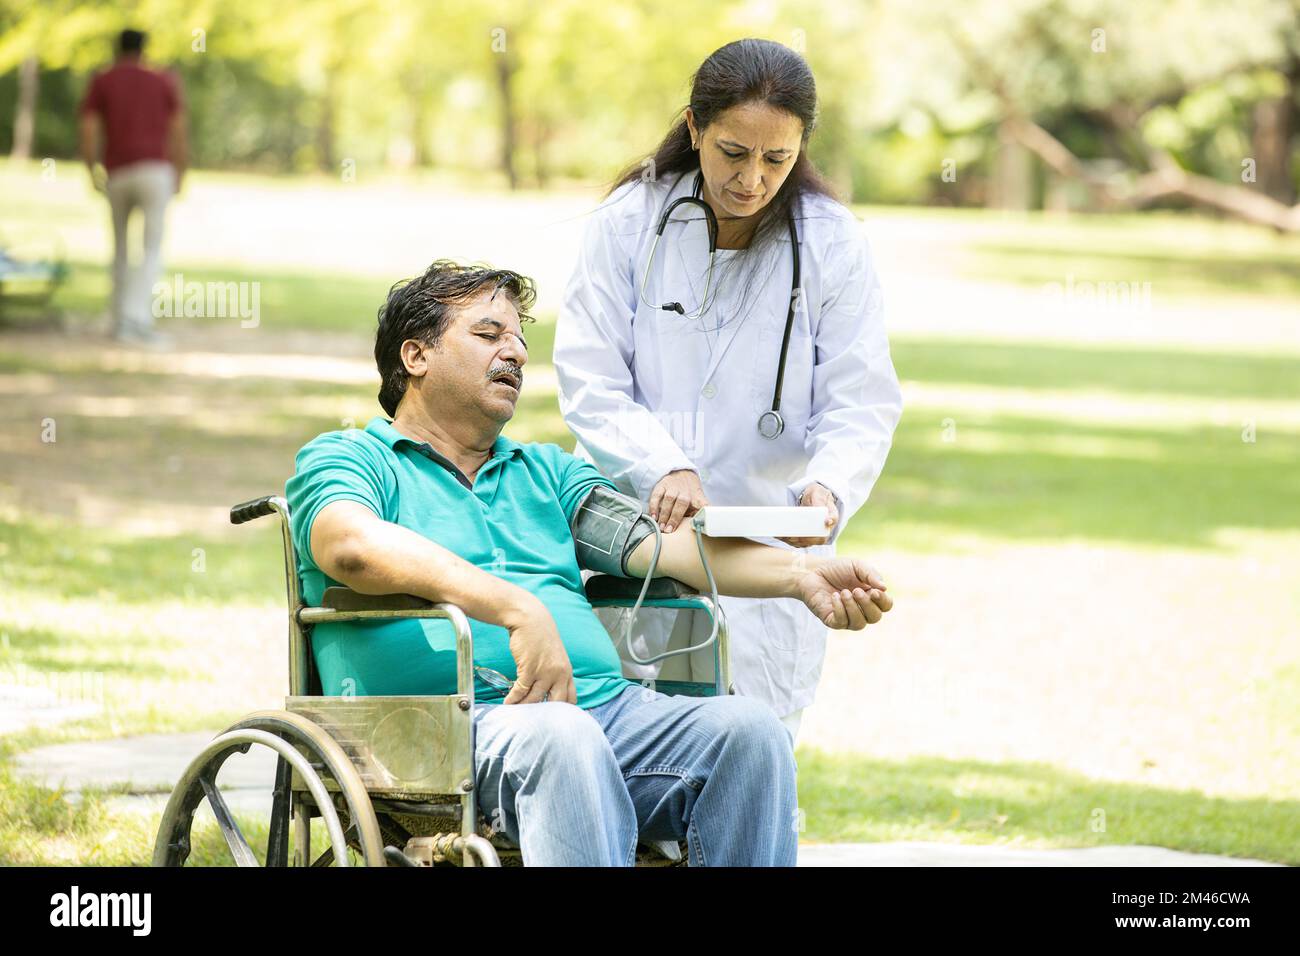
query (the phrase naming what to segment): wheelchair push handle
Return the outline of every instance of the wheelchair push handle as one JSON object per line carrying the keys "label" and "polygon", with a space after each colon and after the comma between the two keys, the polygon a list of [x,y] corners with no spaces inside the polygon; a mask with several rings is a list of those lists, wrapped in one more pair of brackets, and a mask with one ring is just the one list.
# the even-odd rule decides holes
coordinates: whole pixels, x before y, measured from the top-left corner
{"label": "wheelchair push handle", "polygon": [[274,514],[278,510],[275,506],[278,496],[268,495],[232,506],[230,513],[230,520],[233,525],[238,525],[263,516]]}

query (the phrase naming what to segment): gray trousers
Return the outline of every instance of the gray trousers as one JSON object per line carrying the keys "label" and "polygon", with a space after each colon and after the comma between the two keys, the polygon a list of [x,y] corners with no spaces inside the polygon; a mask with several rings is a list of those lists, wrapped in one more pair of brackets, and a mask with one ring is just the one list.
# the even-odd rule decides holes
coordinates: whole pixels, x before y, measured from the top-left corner
{"label": "gray trousers", "polygon": [[[166,205],[176,190],[175,168],[167,161],[142,161],[117,168],[108,175],[106,190],[110,206],[114,236],[111,313],[114,332],[147,331],[153,328],[152,291],[161,267],[161,251]],[[132,212],[138,207],[143,212],[143,246],[136,265],[132,269],[128,238],[128,226]]]}

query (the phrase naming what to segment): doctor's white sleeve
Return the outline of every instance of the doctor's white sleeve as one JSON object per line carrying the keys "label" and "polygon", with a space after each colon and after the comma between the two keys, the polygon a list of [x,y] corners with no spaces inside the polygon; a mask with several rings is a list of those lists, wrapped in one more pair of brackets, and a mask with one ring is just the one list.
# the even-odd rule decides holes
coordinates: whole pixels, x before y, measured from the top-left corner
{"label": "doctor's white sleeve", "polygon": [[882,292],[866,239],[856,221],[842,226],[852,234],[837,244],[838,257],[830,257],[822,307],[816,329],[811,413],[804,444],[810,461],[804,476],[788,486],[792,505],[808,484],[818,481],[834,493],[839,502],[840,519],[826,543],[833,543],[868,497],[883,468],[902,409],[902,394],[890,354],[883,317]]}
{"label": "doctor's white sleeve", "polygon": [[633,399],[633,320],[638,298],[634,263],[599,212],[588,225],[577,264],[567,286],[558,316],[554,352],[561,411],[567,424],[604,474],[646,502],[659,479],[674,469],[696,469],[659,419]]}

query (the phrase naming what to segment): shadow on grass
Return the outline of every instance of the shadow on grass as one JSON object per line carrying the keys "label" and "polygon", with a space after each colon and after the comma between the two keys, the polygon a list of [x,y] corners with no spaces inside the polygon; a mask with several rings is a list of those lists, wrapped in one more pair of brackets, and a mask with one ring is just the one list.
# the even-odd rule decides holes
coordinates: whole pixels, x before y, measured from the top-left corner
{"label": "shadow on grass", "polygon": [[[149,504],[162,520],[171,508],[211,508],[212,535],[226,531],[224,510],[242,500],[283,491],[299,448],[320,434],[352,424],[359,428],[380,412],[372,385],[335,385],[255,376],[226,379],[156,373],[55,370],[37,355],[11,353],[0,358],[0,373],[46,372],[49,380],[17,397],[12,421],[57,420],[57,442],[43,442],[38,429],[14,430],[12,447],[0,468],[0,481],[8,474],[41,511],[77,515],[88,498],[137,509]],[[555,442],[571,450],[574,441],[563,423],[554,392],[535,386],[523,394],[516,414],[504,432],[514,440]],[[205,545],[195,540],[183,553]],[[192,523],[197,517],[190,512],[182,521]]]}
{"label": "shadow on grass", "polygon": [[[82,527],[70,535],[62,524],[44,518],[17,522],[0,520],[0,576],[11,591],[40,591],[63,599],[111,597],[121,602],[196,601],[237,601],[257,604],[283,598],[283,566],[278,529],[266,518],[263,527],[251,527],[235,538],[215,538],[193,534],[160,537],[128,535]],[[202,549],[204,571],[196,572],[194,550]],[[15,650],[23,646],[22,636],[12,639]]]}
{"label": "shadow on grass", "polygon": [[[393,281],[404,277],[394,276],[392,280],[327,273],[310,273],[211,267],[167,267],[159,281],[172,281],[174,274],[182,274],[185,282],[258,282],[258,323],[269,328],[300,328],[373,334],[377,311]],[[111,285],[106,264],[84,261],[69,262],[69,276],[52,301],[52,306],[75,316],[106,316]],[[239,332],[242,318],[233,312],[227,317],[162,318],[161,327],[183,322],[225,325]],[[30,323],[35,315],[28,309],[15,309],[8,322],[16,327]]]}
{"label": "shadow on grass", "polygon": [[1142,395],[1172,395],[1202,398],[1238,398],[1300,401],[1300,357],[1193,352],[1135,347],[1117,348],[952,340],[920,340],[897,337],[890,343],[894,364],[901,379],[936,384],[953,384],[1048,390],[1091,389],[1121,391]]}
{"label": "shadow on grass", "polygon": [[[225,509],[238,501],[281,491],[301,445],[351,418],[360,426],[376,411],[373,387],[246,376],[235,379],[93,370],[68,375],[38,354],[6,354],[0,366],[12,372],[50,372],[41,386],[15,396],[12,421],[40,422],[47,414],[58,416],[58,443],[45,444],[34,427],[14,432],[14,444],[0,469],[42,510],[78,514],[84,502],[153,510],[164,517],[170,509],[187,509],[183,523],[208,522],[196,534],[129,541],[38,529],[30,543],[12,526],[0,530],[21,581],[45,574],[49,588],[59,587],[63,564],[70,562],[69,587],[90,589],[96,576],[80,574],[106,548],[119,570],[105,573],[127,593],[231,595],[252,576],[241,569],[249,538],[241,534],[224,554]],[[1181,547],[1213,547],[1218,530],[1237,527],[1277,531],[1300,528],[1300,499],[1293,493],[1292,463],[1300,460],[1300,434],[1259,429],[1253,442],[1243,442],[1241,424],[1131,427],[987,411],[973,403],[908,405],[884,474],[872,495],[871,529],[896,541],[911,541],[917,528],[936,540],[952,533],[1049,542],[1069,538]],[[1114,389],[1138,402],[1142,393],[1282,401],[1300,396],[1300,360],[1270,356],[1236,356],[1148,350],[1082,349],[1045,345],[901,341],[894,350],[903,379],[1039,390],[1046,396],[1083,388]],[[527,388],[505,433],[518,441],[551,441],[572,449],[553,391]],[[190,572],[195,547],[206,551],[207,577]],[[954,441],[943,441],[944,419],[955,423]]]}
{"label": "shadow on grass", "polygon": [[1238,293],[1255,295],[1300,296],[1300,268],[1295,254],[1282,251],[1271,254],[1258,251],[1226,251],[1213,254],[1190,254],[1176,250],[1166,254],[1088,246],[1082,248],[1024,243],[977,242],[964,252],[961,261],[965,272],[973,278],[998,280],[1033,285],[1064,283],[1069,275],[1077,281],[1151,282],[1151,296]]}
{"label": "shadow on grass", "polygon": [[[7,625],[4,630],[8,638],[6,655],[0,659],[0,680],[12,673],[21,680],[25,672],[37,679],[47,674],[86,677],[96,674],[123,674],[135,679],[165,679],[185,676],[184,670],[162,664],[147,657],[186,646],[181,639],[167,639],[135,633],[126,639],[107,641],[101,636],[80,636],[52,628],[23,628]],[[196,672],[191,676],[203,676]]]}
{"label": "shadow on grass", "polygon": [[[178,272],[186,283],[258,282],[258,328],[356,333],[373,341],[379,307],[383,305],[389,288],[396,282],[411,277],[394,273],[391,278],[348,275],[336,272],[313,272],[189,266],[167,268],[160,277],[160,281],[173,281]],[[111,287],[107,265],[82,260],[69,262],[69,276],[52,301],[52,307],[76,316],[106,316]],[[551,363],[555,321],[545,318],[525,325],[523,333],[529,344],[529,359],[535,363]],[[233,313],[227,317],[160,318],[160,328],[199,324],[228,328],[233,333],[246,333],[240,315]],[[44,314],[32,309],[15,308],[6,321],[16,327],[33,324]],[[369,359],[369,350],[359,353],[357,358]]]}
{"label": "shadow on grass", "polygon": [[[884,476],[873,491],[870,526],[877,540],[912,541],[911,529],[1046,542],[1075,539],[1175,547],[1213,548],[1217,532],[1228,527],[1287,532],[1300,527],[1300,498],[1294,494],[1293,462],[1300,461],[1300,433],[1259,431],[1254,442],[1243,442],[1240,425],[1176,429],[1116,427],[1075,421],[979,414],[962,407],[912,407],[899,426]],[[256,582],[278,550],[226,525],[226,509],[238,501],[282,491],[298,447],[338,422],[322,416],[251,423],[249,432],[226,420],[219,431],[176,418],[84,419],[60,417],[59,451],[76,449],[78,469],[64,474],[64,482],[43,492],[46,505],[58,494],[81,494],[72,478],[96,475],[86,492],[139,509],[147,501],[160,517],[173,508],[207,507],[211,527],[163,537],[123,537],[87,529],[71,535],[63,523],[40,519],[0,522],[0,565],[10,581],[82,596],[101,588],[139,598],[240,596],[241,582]],[[518,419],[506,432],[518,440],[552,441],[573,448],[551,394],[534,393],[523,398]],[[35,475],[50,467],[47,446],[16,448],[11,466]],[[955,440],[945,443],[943,421],[956,420]],[[205,571],[193,571],[200,548]]]}
{"label": "shadow on grass", "polygon": [[[905,541],[908,535],[888,531],[888,524],[1047,542],[1070,538],[1166,546],[1215,547],[1214,534],[1225,527],[1280,531],[1300,528],[1300,496],[1295,495],[1292,463],[1300,459],[1300,434],[1260,433],[1254,443],[1243,442],[1239,426],[1177,430],[1129,428],[1005,416],[966,416],[964,410],[928,406],[903,417],[883,478],[872,493],[874,539]],[[943,442],[943,420],[951,416],[958,421],[953,442]]]}
{"label": "shadow on grass", "polygon": [[1039,763],[992,763],[924,757],[892,761],[849,755],[834,755],[804,749],[799,752],[800,806],[806,828],[801,838],[817,842],[867,842],[915,840],[1073,847],[1144,844],[1179,850],[1300,864],[1300,801],[1253,798],[1233,799],[1132,784],[1099,781]]}

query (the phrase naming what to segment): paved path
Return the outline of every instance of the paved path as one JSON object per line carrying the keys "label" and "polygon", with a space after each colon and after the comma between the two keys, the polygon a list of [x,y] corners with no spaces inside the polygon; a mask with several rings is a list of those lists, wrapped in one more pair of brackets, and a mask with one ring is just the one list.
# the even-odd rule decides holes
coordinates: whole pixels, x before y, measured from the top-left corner
{"label": "paved path", "polygon": [[[149,814],[160,813],[175,780],[214,734],[200,733],[137,736],[104,741],[51,745],[15,756],[15,770],[49,788],[63,788],[70,799],[78,802],[83,788],[129,784],[132,793],[109,798],[114,808]],[[851,844],[804,844],[800,850],[800,866],[1071,866],[1094,867],[1177,866],[1237,866],[1270,865],[1259,861],[1181,852],[1159,847],[1123,846],[1047,850],[918,842]],[[270,814],[270,784],[274,776],[275,756],[267,749],[254,746],[247,755],[234,754],[222,768],[218,780],[232,808],[255,815]]]}

